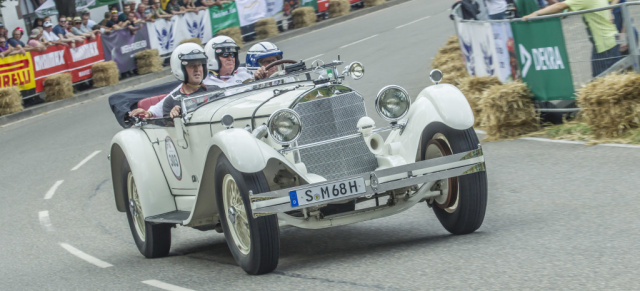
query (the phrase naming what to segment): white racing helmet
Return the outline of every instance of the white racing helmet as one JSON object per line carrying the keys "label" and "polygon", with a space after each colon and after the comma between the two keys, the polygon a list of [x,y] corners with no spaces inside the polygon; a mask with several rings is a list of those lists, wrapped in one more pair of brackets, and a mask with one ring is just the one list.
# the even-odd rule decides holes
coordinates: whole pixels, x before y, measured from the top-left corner
{"label": "white racing helmet", "polygon": [[266,57],[275,56],[280,60],[283,58],[283,53],[274,43],[264,41],[256,44],[251,47],[247,53],[246,58],[246,65],[248,69],[252,71],[257,69],[261,67],[259,60]]}
{"label": "white racing helmet", "polygon": [[208,58],[208,68],[209,70],[218,72],[221,66],[220,60],[218,56],[219,54],[228,53],[234,53],[235,59],[235,66],[234,71],[238,70],[239,64],[239,60],[238,56],[239,48],[233,39],[227,36],[216,36],[207,42],[204,49],[206,54]]}
{"label": "white racing helmet", "polygon": [[198,61],[202,62],[203,68],[203,73],[206,77],[207,67],[207,57],[204,50],[200,45],[193,43],[186,43],[182,44],[175,48],[171,55],[170,61],[172,74],[178,79],[184,83],[188,83],[188,75],[185,66],[191,61]]}

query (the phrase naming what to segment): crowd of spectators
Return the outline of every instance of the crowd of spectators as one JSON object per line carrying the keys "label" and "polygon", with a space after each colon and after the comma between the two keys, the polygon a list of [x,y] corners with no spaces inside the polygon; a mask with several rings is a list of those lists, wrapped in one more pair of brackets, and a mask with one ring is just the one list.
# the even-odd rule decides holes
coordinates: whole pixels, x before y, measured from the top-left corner
{"label": "crowd of spectators", "polygon": [[117,30],[127,29],[131,34],[135,34],[142,26],[143,22],[153,22],[157,19],[169,19],[176,15],[192,12],[196,13],[215,5],[220,6],[235,0],[143,0],[138,4],[131,0],[126,0],[120,12],[114,4],[104,15],[104,19],[98,23],[90,19],[90,12],[87,8],[80,12],[80,16],[70,17],[63,15],[58,15],[58,24],[54,26],[50,16],[35,19],[31,27],[27,43],[20,41],[26,31],[22,28],[17,26],[9,36],[9,32],[2,22],[0,25],[0,58],[15,54],[24,54],[28,51],[45,51],[47,46],[56,45],[65,45],[73,48],[82,43],[87,39],[94,40],[98,34],[107,34]]}

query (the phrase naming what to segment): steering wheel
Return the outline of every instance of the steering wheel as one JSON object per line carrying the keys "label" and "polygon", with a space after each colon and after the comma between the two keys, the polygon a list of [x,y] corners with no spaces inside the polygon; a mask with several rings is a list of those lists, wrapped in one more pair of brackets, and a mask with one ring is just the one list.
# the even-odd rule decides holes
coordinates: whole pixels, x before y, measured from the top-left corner
{"label": "steering wheel", "polygon": [[[287,59],[283,59],[274,62],[266,66],[265,69],[267,71],[273,67],[276,66],[283,64],[295,64],[299,62],[297,61]],[[276,73],[275,71],[274,74]]]}

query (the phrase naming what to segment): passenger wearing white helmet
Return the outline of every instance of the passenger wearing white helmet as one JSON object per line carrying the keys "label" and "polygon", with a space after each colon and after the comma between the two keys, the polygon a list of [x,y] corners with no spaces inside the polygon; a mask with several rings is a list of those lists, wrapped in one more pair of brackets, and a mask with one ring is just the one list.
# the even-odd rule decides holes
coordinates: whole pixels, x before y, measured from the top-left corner
{"label": "passenger wearing white helmet", "polygon": [[206,85],[216,85],[220,87],[226,87],[240,84],[253,77],[244,67],[239,67],[239,61],[238,54],[239,48],[235,42],[230,37],[224,36],[217,36],[208,41],[205,47],[205,52],[208,58],[208,66],[209,72],[208,77],[202,82]]}
{"label": "passenger wearing white helmet", "polygon": [[205,77],[207,65],[207,57],[202,47],[194,43],[186,43],[179,46],[173,51],[170,61],[172,74],[183,83],[166,96],[163,100],[149,108],[149,111],[139,108],[132,110],[128,115],[135,116],[143,114],[145,118],[167,116],[173,118],[179,116],[181,110],[180,105],[182,97],[202,93],[220,87],[214,86],[206,86],[202,83]]}
{"label": "passenger wearing white helmet", "polygon": [[246,58],[246,65],[249,71],[253,73],[254,79],[258,80],[266,78],[276,72],[278,68],[274,66],[269,71],[265,70],[265,67],[270,64],[283,58],[283,52],[274,44],[270,42],[261,42],[252,46],[247,53]]}

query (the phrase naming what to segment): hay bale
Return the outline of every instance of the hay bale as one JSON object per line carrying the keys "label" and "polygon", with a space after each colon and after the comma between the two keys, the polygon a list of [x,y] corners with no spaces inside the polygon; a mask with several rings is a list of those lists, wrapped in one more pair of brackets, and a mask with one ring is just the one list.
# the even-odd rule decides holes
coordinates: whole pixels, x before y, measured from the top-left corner
{"label": "hay bale", "polygon": [[451,62],[437,68],[443,72],[443,83],[448,83],[458,87],[460,81],[464,78],[468,77],[469,75],[467,71],[466,66],[461,62]]}
{"label": "hay bale", "polygon": [[501,139],[512,138],[535,131],[539,129],[539,119],[536,113],[533,103],[531,99],[533,95],[525,84],[519,81],[498,85],[492,86],[485,90],[479,101],[480,110],[482,111],[480,124],[486,129],[487,133],[486,140],[497,140]]}
{"label": "hay bale", "polygon": [[471,107],[474,113],[475,118],[475,122],[474,126],[479,126],[480,124],[481,109],[479,105],[480,100],[484,92],[491,87],[495,85],[500,85],[503,83],[496,77],[490,76],[478,77],[474,76],[470,76],[460,79],[459,82],[458,87],[465,96]]}
{"label": "hay bale", "polygon": [[180,44],[189,43],[195,43],[201,46],[202,46],[202,42],[200,38],[189,38],[187,39],[183,39],[181,42],[180,40]]}
{"label": "hay bale", "polygon": [[162,65],[163,61],[160,57],[157,49],[150,49],[139,52],[135,55],[138,74],[139,75],[162,71]]}
{"label": "hay bale", "polygon": [[452,84],[457,86],[460,80],[468,76],[468,74],[459,45],[457,41],[457,36],[454,35],[448,39],[446,44],[440,48],[438,52],[432,61],[431,67],[434,69],[440,69],[444,75],[443,82]]}
{"label": "hay bale", "polygon": [[263,39],[275,36],[279,35],[278,34],[278,29],[276,20],[272,17],[268,18],[263,18],[256,22],[255,26],[255,30],[257,39]]}
{"label": "hay bale", "polygon": [[65,99],[73,96],[73,92],[72,77],[70,73],[60,73],[47,77],[44,81],[44,91],[46,96],[45,99],[46,102],[50,102]]}
{"label": "hay bale", "polygon": [[600,78],[597,78],[577,91],[576,96],[577,105],[582,109],[581,113],[581,117],[592,129],[596,138],[610,138],[619,137],[631,130],[640,128],[640,87],[640,74],[633,72],[623,74],[613,73]]}
{"label": "hay bale", "polygon": [[292,12],[294,27],[299,28],[310,26],[316,23],[316,16],[314,8],[306,6],[304,7],[300,7],[293,10]]}
{"label": "hay bale", "polygon": [[329,0],[329,6],[328,8],[330,17],[332,18],[341,16],[349,14],[350,10],[350,1],[348,0]]}
{"label": "hay bale", "polygon": [[380,5],[386,3],[386,0],[363,0],[365,8],[366,7],[370,7]]}
{"label": "hay bale", "polygon": [[233,39],[240,48],[242,48],[244,44],[243,45],[243,40],[241,31],[240,27],[231,27],[223,29],[222,29],[218,31],[217,35],[224,35],[229,37]]}
{"label": "hay bale", "polygon": [[92,73],[93,87],[97,88],[102,87],[114,85],[119,82],[119,77],[120,73],[117,67],[117,64],[113,61],[108,61],[106,62],[101,62],[94,65],[91,67]]}
{"label": "hay bale", "polygon": [[445,42],[445,46],[446,46],[450,45],[455,44],[459,45],[459,40],[457,36],[458,35],[454,35],[448,38],[446,44]]}
{"label": "hay bale", "polygon": [[22,97],[18,87],[12,87],[0,88],[0,116],[14,113],[19,112],[24,110],[22,103]]}

